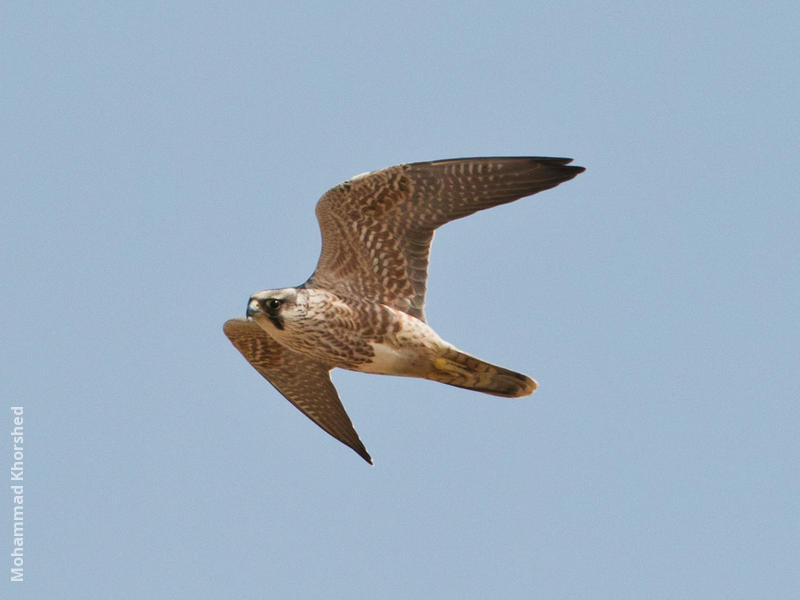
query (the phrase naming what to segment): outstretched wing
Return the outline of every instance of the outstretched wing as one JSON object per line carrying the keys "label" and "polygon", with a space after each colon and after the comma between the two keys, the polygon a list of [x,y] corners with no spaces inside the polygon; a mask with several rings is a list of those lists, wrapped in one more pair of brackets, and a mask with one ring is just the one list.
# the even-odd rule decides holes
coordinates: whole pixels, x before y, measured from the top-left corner
{"label": "outstretched wing", "polygon": [[351,448],[372,465],[372,460],[354,428],[330,379],[330,367],[310,358],[287,349],[275,341],[251,319],[238,318],[229,320],[224,324],[224,333],[251,365],[297,408],[329,434]]}
{"label": "outstretched wing", "polygon": [[322,235],[322,251],[316,270],[306,284],[310,287],[320,287],[348,296],[361,297],[386,304],[424,320],[424,302],[430,245],[436,228],[450,221],[554,187],[584,171],[583,167],[567,166],[571,159],[536,157],[495,157],[458,159],[400,165],[358,176],[329,190],[318,202],[316,212]]}

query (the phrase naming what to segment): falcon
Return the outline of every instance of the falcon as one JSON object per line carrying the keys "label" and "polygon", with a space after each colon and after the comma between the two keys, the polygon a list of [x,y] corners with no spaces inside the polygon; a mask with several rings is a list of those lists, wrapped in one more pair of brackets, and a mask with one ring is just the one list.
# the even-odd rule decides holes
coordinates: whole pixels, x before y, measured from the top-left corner
{"label": "falcon", "polygon": [[303,285],[257,292],[250,297],[245,318],[230,319],[224,325],[223,331],[248,362],[297,408],[331,436],[348,446],[372,465],[372,460],[344,409],[329,374],[334,367],[369,373],[422,378],[501,397],[520,397],[532,394],[538,385],[532,378],[465,354],[439,336],[427,323],[424,308],[429,252],[435,230],[447,222],[557,186],[584,171],[584,167],[570,166],[571,159],[544,157],[497,157],[456,159],[405,164],[359,175],[327,191],[317,203],[316,212],[323,244],[316,270]]}

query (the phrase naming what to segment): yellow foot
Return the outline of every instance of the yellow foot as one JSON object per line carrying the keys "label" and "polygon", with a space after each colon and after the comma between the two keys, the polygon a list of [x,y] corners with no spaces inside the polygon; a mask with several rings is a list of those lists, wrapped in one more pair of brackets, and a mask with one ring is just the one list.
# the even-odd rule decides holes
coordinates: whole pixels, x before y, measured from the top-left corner
{"label": "yellow foot", "polygon": [[454,362],[443,357],[439,357],[433,361],[433,365],[437,370],[452,374],[458,375],[469,378],[473,377],[473,373],[469,370]]}

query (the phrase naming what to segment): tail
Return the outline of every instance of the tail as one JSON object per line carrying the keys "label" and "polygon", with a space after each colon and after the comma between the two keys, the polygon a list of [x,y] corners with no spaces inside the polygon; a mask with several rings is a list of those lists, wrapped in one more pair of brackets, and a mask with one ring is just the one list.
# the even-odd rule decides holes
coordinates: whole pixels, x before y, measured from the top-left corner
{"label": "tail", "polygon": [[461,352],[451,347],[432,361],[431,367],[425,378],[454,386],[474,390],[502,397],[519,397],[533,394],[538,384],[527,376],[485,362]]}

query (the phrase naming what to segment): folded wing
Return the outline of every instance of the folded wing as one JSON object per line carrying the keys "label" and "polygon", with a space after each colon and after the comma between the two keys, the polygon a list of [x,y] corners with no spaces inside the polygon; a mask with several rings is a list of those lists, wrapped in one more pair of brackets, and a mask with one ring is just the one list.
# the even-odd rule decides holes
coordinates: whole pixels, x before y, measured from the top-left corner
{"label": "folded wing", "polygon": [[250,364],[299,410],[329,434],[351,448],[372,465],[371,459],[352,424],[331,381],[329,374],[331,367],[281,346],[253,321],[249,319],[239,318],[228,320],[224,325],[224,333]]}

